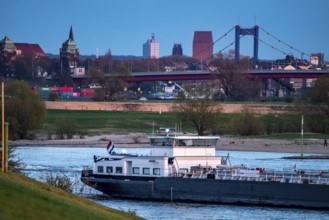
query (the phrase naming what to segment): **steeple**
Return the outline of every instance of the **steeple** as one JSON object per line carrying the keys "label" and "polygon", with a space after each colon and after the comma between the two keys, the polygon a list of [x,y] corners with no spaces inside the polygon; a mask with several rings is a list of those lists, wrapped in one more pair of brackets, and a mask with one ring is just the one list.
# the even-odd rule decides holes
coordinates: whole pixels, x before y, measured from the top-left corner
{"label": "steeple", "polygon": [[63,68],[73,73],[74,67],[75,69],[78,65],[79,59],[79,50],[75,42],[74,41],[74,37],[72,25],[70,29],[69,37],[66,41],[62,43],[62,47],[60,49],[60,55],[61,61],[63,65]]}
{"label": "steeple", "polygon": [[73,42],[74,40],[73,29],[71,25],[69,37],[69,40],[70,38]]}

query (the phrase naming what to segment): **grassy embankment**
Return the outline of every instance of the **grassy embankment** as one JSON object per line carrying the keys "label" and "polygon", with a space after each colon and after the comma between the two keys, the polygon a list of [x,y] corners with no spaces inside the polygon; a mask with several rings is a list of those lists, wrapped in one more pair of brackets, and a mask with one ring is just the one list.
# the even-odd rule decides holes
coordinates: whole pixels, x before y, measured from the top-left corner
{"label": "grassy embankment", "polygon": [[103,206],[91,201],[66,192],[62,190],[15,173],[4,173],[0,172],[0,199],[1,203],[0,208],[0,219],[55,219],[62,220],[66,219],[70,220],[97,219],[141,219],[139,217]]}
{"label": "grassy embankment", "polygon": [[[127,112],[105,111],[81,111],[59,110],[47,110],[47,114],[45,122],[45,131],[55,125],[54,124],[57,117],[64,117],[73,119],[77,122],[79,127],[91,134],[104,133],[125,133],[132,132],[151,133],[153,128],[153,123],[155,129],[159,129],[159,127],[175,127],[175,124],[179,123],[174,113],[168,112],[164,112],[160,114],[156,112]],[[278,116],[272,116],[271,122],[274,127],[281,132],[274,132],[270,135],[266,135],[248,136],[254,138],[265,138],[288,139],[300,138],[300,115],[292,114],[282,114]],[[239,114],[229,113],[224,114],[218,114],[218,123],[215,128],[215,134],[234,134],[232,127],[232,118],[236,117]],[[329,138],[329,135],[308,133],[306,125],[304,128],[305,133],[304,138]],[[182,128],[184,132],[195,132],[195,129],[189,125],[183,124]]]}

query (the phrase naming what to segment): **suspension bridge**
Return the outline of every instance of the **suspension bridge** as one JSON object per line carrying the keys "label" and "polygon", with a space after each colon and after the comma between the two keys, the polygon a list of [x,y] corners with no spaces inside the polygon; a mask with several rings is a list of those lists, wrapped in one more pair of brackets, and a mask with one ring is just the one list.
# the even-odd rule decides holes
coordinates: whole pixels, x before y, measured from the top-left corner
{"label": "suspension bridge", "polygon": [[[260,61],[259,58],[259,44],[269,47],[285,56],[290,55],[288,52],[266,41],[260,37],[262,33],[271,38],[280,45],[291,51],[298,53],[302,59],[305,57],[311,57],[310,54],[282,40],[258,25],[250,28],[243,28],[237,24],[213,42],[212,47],[226,37],[232,32],[235,31],[235,37],[233,41],[221,49],[217,51],[218,54],[235,45],[235,60],[238,65],[240,61],[240,39],[246,36],[251,36],[254,38],[253,45],[253,62],[252,69],[248,70],[245,72],[249,78],[273,79],[286,78],[306,78],[313,79],[325,76],[329,76],[329,70],[319,70],[315,69],[303,70],[285,70],[281,69],[273,70],[259,68]],[[176,71],[172,72],[133,72],[130,77],[124,76],[125,80],[132,82],[152,81],[187,80],[207,80],[217,78],[221,79],[221,74],[219,73],[208,71]],[[82,81],[88,76],[72,76],[74,81]],[[202,49],[199,53],[203,53]],[[209,49],[205,47],[204,50]],[[106,74],[109,78],[111,76]]]}

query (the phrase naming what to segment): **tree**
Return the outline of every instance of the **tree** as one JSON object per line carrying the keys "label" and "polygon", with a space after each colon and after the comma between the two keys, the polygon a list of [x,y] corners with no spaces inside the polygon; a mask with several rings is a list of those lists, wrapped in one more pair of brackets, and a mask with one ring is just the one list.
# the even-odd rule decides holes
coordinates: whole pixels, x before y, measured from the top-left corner
{"label": "tree", "polygon": [[230,100],[239,101],[243,101],[247,100],[252,99],[259,96],[262,85],[262,81],[255,79],[249,79],[245,72],[249,69],[250,63],[250,59],[247,57],[241,57],[239,65],[237,65],[234,56],[234,51],[230,51],[230,52],[226,54],[216,53],[215,64],[217,67],[217,71],[221,76],[221,85],[225,95],[226,99]]}
{"label": "tree", "polygon": [[193,89],[192,87],[186,88],[185,94],[184,92],[180,92],[177,99],[175,100],[172,108],[174,112],[176,112],[179,119],[184,122],[190,123],[197,131],[198,135],[205,135],[207,131],[213,128],[216,123],[216,117],[217,113],[221,111],[221,109],[218,105],[218,102],[214,102],[211,98],[211,92],[209,88],[205,84]]}
{"label": "tree", "polygon": [[93,83],[99,86],[99,88],[95,90],[95,99],[98,101],[102,101],[106,100],[107,101],[120,99],[119,94],[127,85],[125,78],[129,76],[130,72],[127,67],[126,68],[123,64],[116,62],[111,66],[111,70],[112,72],[107,76],[106,77],[100,65],[99,67],[95,66],[89,69],[87,73],[90,76],[89,83]]}
{"label": "tree", "polygon": [[329,131],[329,78],[320,78],[315,81],[314,87],[304,93],[300,100],[296,105],[296,108],[298,112],[307,116],[305,119],[308,128],[313,132],[328,133]]}
{"label": "tree", "polygon": [[17,57],[13,63],[13,64],[15,68],[15,77],[16,79],[27,80],[31,80],[32,78],[32,58],[18,57],[18,59]]}
{"label": "tree", "polygon": [[40,98],[38,94],[32,90],[30,86],[25,82],[16,80],[8,83],[5,87],[5,119],[9,124],[9,135],[11,139],[27,138],[29,133],[33,130],[41,127],[43,123],[46,110],[44,102]]}
{"label": "tree", "polygon": [[324,115],[329,119],[329,78],[320,78],[318,79],[317,79],[314,86],[311,90],[310,97],[311,104],[313,104],[316,111]]}

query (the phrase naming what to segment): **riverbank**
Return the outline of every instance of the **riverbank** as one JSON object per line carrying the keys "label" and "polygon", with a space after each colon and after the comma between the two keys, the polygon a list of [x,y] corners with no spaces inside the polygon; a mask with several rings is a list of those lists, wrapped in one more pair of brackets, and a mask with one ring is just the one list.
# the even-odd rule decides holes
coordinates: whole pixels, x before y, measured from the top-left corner
{"label": "riverbank", "polygon": [[[47,146],[65,147],[69,146],[78,147],[106,147],[109,140],[110,140],[114,143],[116,147],[126,148],[143,147],[148,147],[148,139],[145,134],[137,133],[132,133],[128,134],[115,134],[103,135],[87,136],[81,139],[79,138],[55,140],[49,140],[44,137],[39,137],[35,140],[23,140],[11,141],[10,143],[17,146],[38,146],[43,147]],[[301,143],[300,139],[287,140],[285,139],[272,139],[252,138],[228,136],[222,136],[217,147],[218,150],[233,151],[269,152],[301,153]],[[323,148],[323,139],[304,139],[303,146],[304,153],[309,154],[329,154],[329,147]]]}

